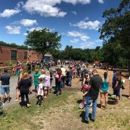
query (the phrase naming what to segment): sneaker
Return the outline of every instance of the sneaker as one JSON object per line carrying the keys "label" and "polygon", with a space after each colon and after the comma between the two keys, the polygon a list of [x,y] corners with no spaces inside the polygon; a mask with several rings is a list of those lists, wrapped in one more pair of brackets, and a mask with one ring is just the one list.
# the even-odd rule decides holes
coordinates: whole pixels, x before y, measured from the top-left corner
{"label": "sneaker", "polygon": [[80,121],[83,123],[89,124],[89,121],[83,120]]}
{"label": "sneaker", "polygon": [[39,107],[38,103],[37,105],[36,103],[36,107]]}

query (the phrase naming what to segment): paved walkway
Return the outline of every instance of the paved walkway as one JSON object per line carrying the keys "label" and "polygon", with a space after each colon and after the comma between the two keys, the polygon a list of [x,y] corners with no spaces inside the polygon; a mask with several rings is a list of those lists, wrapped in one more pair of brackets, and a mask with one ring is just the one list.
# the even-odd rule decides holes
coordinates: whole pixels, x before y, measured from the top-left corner
{"label": "paved walkway", "polygon": [[[18,102],[13,101],[16,99],[16,92],[15,88],[16,90],[17,78],[19,77],[16,76],[12,76],[10,80],[10,92],[11,100],[8,104],[6,101],[3,107],[5,107],[3,108],[7,107],[11,106],[12,105],[20,103]],[[35,97],[36,97],[36,93],[34,92],[33,91],[31,95],[29,95],[29,99]],[[55,83],[53,79],[52,86],[55,86]],[[55,67],[50,68],[54,71],[55,71]],[[33,84],[32,86],[32,90],[35,88]],[[33,75],[33,74],[32,73],[32,75]]]}

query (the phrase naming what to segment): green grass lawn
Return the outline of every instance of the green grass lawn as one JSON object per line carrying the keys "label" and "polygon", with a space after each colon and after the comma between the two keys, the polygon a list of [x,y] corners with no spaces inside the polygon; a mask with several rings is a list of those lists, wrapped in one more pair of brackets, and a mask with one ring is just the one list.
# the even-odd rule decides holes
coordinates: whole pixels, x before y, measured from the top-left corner
{"label": "green grass lawn", "polygon": [[[81,93],[79,92],[63,92],[63,94],[59,96],[55,96],[54,94],[50,94],[46,100],[42,102],[42,106],[40,107],[36,107],[35,104],[37,99],[32,99],[31,102],[31,107],[29,108],[20,108],[20,106],[19,105],[15,105],[4,109],[4,112],[7,112],[7,115],[4,117],[0,116],[0,130],[62,130],[60,129],[67,130],[130,130],[130,101],[124,97],[123,96],[121,100],[118,107],[113,106],[115,105],[109,104],[108,108],[103,110],[97,107],[97,111],[96,120],[93,124],[91,121],[89,125],[81,123],[81,119],[84,118],[84,113],[85,115],[84,109],[79,109],[78,107],[79,103],[78,105],[79,100],[81,100]],[[114,99],[110,99],[110,101],[112,100]]]}

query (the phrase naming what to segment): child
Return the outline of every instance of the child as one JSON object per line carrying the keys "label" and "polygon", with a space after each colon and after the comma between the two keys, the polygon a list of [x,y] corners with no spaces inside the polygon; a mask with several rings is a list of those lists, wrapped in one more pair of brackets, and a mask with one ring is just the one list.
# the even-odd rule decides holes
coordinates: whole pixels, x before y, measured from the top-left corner
{"label": "child", "polygon": [[85,74],[85,78],[84,78],[82,90],[83,92],[83,99],[81,103],[79,104],[79,108],[83,108],[84,106],[85,104],[86,106],[86,103],[84,99],[84,98],[88,92],[89,88],[88,83],[89,85],[89,75],[87,74]]}
{"label": "child", "polygon": [[37,94],[38,102],[37,100],[36,105],[37,107],[41,106],[43,98],[42,99],[43,96],[43,92],[44,94],[43,89],[43,82],[42,84],[43,80],[42,78],[39,78],[39,82]]}
{"label": "child", "polygon": [[35,88],[35,92],[37,92],[37,88],[39,83],[38,80],[39,75],[40,76],[39,70],[37,69],[36,68],[34,75],[34,82]]}
{"label": "child", "polygon": [[44,91],[44,98],[47,98],[48,92],[49,94],[50,86],[50,72],[48,71],[47,70],[46,75],[43,83]]}

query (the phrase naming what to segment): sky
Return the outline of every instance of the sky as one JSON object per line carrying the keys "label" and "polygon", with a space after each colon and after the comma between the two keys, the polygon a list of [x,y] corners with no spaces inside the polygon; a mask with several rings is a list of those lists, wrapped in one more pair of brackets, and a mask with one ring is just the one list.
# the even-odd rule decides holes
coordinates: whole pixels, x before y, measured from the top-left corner
{"label": "sky", "polygon": [[61,50],[65,49],[66,45],[73,46],[73,48],[78,48],[87,49],[85,48],[93,49],[97,47],[95,46],[102,46],[102,40],[99,39],[100,35],[98,31],[99,28],[101,28],[103,23],[104,23],[105,19],[102,18],[102,15],[105,10],[109,10],[111,8],[117,8],[122,0],[21,0],[23,1],[17,0],[0,0],[0,41],[3,41],[7,43],[15,43],[19,45],[24,45],[24,41],[26,40],[27,31],[31,32],[35,29],[40,30],[44,28],[48,28],[49,30],[53,32],[57,32],[62,36],[61,39],[60,43],[62,44]]}

